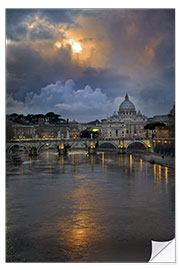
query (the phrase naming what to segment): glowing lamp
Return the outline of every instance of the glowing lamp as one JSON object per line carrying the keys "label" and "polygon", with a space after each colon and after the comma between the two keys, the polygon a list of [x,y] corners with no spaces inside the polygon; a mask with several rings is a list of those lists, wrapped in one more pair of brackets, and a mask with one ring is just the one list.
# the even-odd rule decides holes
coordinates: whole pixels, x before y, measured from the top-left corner
{"label": "glowing lamp", "polygon": [[64,149],[64,145],[62,143],[59,147],[59,149]]}

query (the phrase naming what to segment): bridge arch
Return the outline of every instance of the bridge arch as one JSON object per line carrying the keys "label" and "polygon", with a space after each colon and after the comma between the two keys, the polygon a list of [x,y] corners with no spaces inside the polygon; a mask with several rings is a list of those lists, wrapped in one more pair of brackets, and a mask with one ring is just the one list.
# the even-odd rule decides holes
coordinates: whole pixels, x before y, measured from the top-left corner
{"label": "bridge arch", "polygon": [[145,142],[136,140],[136,141],[129,142],[127,146],[127,150],[131,149],[135,148],[133,149],[138,149],[138,148],[142,150],[147,150],[148,148],[148,147]]}
{"label": "bridge arch", "polygon": [[71,149],[78,147],[77,148],[79,147],[80,148],[86,148],[87,146],[86,142],[82,141],[80,142],[76,141],[77,142],[73,142],[71,145]]}
{"label": "bridge arch", "polygon": [[39,153],[41,148],[45,146],[47,144],[45,143],[42,144],[37,147],[37,153]]}
{"label": "bridge arch", "polygon": [[118,148],[118,147],[114,142],[110,141],[104,141],[100,143],[99,144],[99,145],[97,149],[102,150],[100,149],[105,150],[116,150],[117,152]]}
{"label": "bridge arch", "polygon": [[47,146],[51,148],[57,149],[58,143],[59,142],[45,142],[41,144],[37,147],[37,153],[39,153],[41,149],[45,146]]}
{"label": "bridge arch", "polygon": [[16,146],[21,147],[21,146],[26,149],[28,154],[29,154],[29,149],[27,145],[18,143],[15,143],[11,145],[7,148],[7,154],[10,154],[10,152],[12,149],[12,148]]}

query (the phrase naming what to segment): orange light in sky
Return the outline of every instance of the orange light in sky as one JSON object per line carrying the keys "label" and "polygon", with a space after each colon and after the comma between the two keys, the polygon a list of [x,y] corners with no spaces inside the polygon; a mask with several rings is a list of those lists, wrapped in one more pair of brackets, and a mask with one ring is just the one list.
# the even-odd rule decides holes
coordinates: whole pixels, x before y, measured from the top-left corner
{"label": "orange light in sky", "polygon": [[71,39],[70,41],[69,39],[69,42],[71,46],[73,52],[76,53],[80,53],[82,50],[82,48],[79,42],[74,41],[76,40]]}
{"label": "orange light in sky", "polygon": [[58,41],[56,41],[55,45],[57,48],[61,48],[62,44]]}
{"label": "orange light in sky", "polygon": [[59,49],[63,46],[61,45],[66,46],[68,44],[70,44],[72,51],[72,52],[76,53],[80,53],[82,50],[82,48],[79,42],[78,42],[73,39],[69,39],[71,40],[63,40],[63,41],[62,43],[58,41],[56,41],[54,45]]}

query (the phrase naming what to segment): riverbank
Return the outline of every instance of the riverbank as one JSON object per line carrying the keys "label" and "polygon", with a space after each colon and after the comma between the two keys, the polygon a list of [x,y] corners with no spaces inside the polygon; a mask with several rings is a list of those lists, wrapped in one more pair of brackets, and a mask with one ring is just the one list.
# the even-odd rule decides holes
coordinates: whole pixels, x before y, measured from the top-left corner
{"label": "riverbank", "polygon": [[160,165],[165,166],[172,168],[176,169],[175,168],[175,157],[167,156],[163,156],[157,153],[154,153],[151,152],[147,153],[136,154],[134,155],[142,158],[142,159],[151,163],[155,163]]}

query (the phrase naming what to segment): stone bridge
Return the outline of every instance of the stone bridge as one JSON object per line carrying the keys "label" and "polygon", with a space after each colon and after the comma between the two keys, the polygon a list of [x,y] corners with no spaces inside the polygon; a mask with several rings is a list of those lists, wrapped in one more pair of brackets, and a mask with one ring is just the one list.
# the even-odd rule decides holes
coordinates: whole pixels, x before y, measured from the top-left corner
{"label": "stone bridge", "polygon": [[40,153],[41,149],[53,149],[57,150],[58,147],[63,143],[64,145],[68,145],[73,149],[87,149],[87,148],[90,144],[92,141],[96,146],[97,150],[102,151],[114,151],[118,152],[119,150],[128,151],[139,149],[140,150],[148,150],[152,151],[153,150],[152,143],[150,139],[139,139],[135,138],[129,139],[121,138],[95,139],[96,140],[86,139],[62,139],[56,138],[58,139],[19,139],[8,141],[6,144],[6,148],[7,154],[11,154],[14,147],[17,147],[21,149],[25,149],[29,155],[37,155]]}

